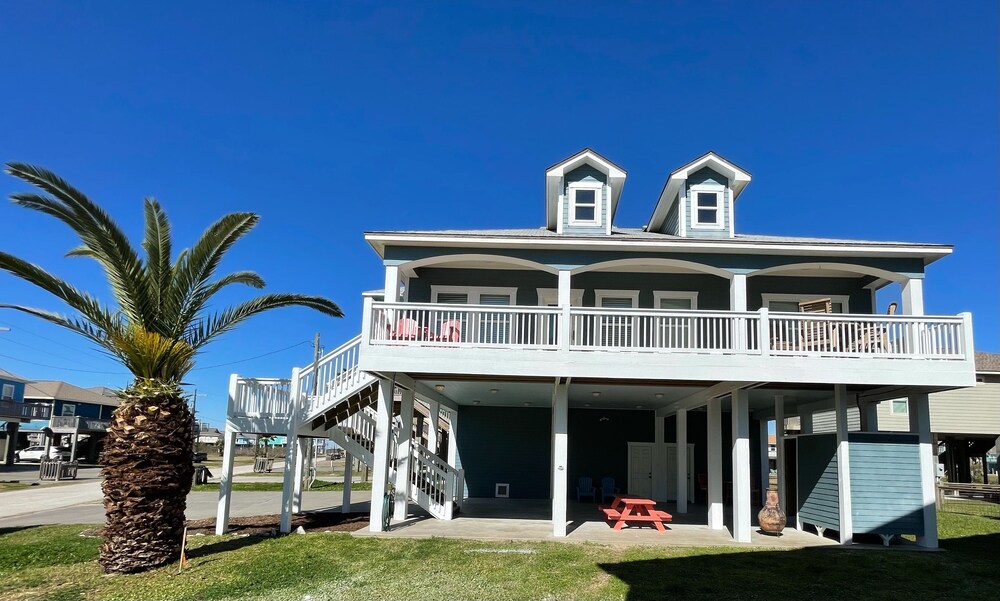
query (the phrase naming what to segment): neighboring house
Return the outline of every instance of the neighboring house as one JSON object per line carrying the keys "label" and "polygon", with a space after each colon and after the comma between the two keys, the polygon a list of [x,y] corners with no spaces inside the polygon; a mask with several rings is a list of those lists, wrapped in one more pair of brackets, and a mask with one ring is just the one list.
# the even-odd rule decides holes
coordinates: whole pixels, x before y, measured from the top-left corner
{"label": "neighboring house", "polygon": [[[989,453],[996,454],[995,448],[1000,441],[1000,353],[976,352],[975,356],[976,370],[976,385],[972,387],[933,393],[929,395],[930,427],[939,452],[938,458],[950,482],[972,482],[970,459],[987,465],[986,457]],[[872,427],[877,427],[879,431],[904,432],[910,430],[908,400],[904,397],[848,408],[848,430],[861,431],[863,419],[873,420]],[[835,414],[828,411],[814,414],[812,418],[814,432],[833,432],[835,428]],[[787,419],[787,429],[795,431],[800,429],[799,418]]]}
{"label": "neighboring house", "polygon": [[[925,266],[952,253],[948,245],[743,234],[737,228],[737,204],[753,211],[753,198],[741,200],[752,177],[744,169],[711,151],[669,173],[658,197],[631,200],[649,205],[651,217],[642,228],[620,228],[614,223],[626,178],[625,170],[588,148],[545,170],[544,228],[373,232],[364,235],[384,265],[384,292],[365,293],[360,335],[308,367],[292,369],[291,379],[231,378],[225,447],[231,450],[237,432],[289,433],[298,443],[288,445],[282,531],[300,506],[302,459],[308,437],[328,437],[373,469],[371,530],[380,531],[386,484],[394,479],[393,515],[403,519],[411,502],[446,520],[466,497],[551,500],[553,535],[567,534],[567,505],[580,477],[612,477],[627,493],[675,503],[674,512],[685,514],[692,503],[706,504],[708,527],[721,530],[729,520],[735,541],[750,541],[752,513],[762,501],[768,474],[768,422],[834,409],[836,433],[775,434],[779,492],[793,526],[835,530],[846,544],[857,534],[914,534],[922,545],[936,547],[935,478],[927,394],[975,385],[971,315],[924,316],[923,289]],[[847,432],[849,406],[905,397],[915,425],[911,433]],[[492,226],[504,226],[503,190],[484,191],[471,182],[470,204],[494,207]],[[800,176],[794,185],[822,220],[848,220],[833,200],[816,199]],[[901,311],[892,316],[876,303],[876,293],[887,286],[899,286]],[[431,427],[414,438],[414,404],[433,426],[444,420],[447,428]],[[227,528],[229,489],[222,486],[218,530]],[[880,467],[887,460],[907,467],[883,474]],[[731,499],[730,519],[723,520],[725,499]]]}
{"label": "neighboring house", "polygon": [[39,405],[25,402],[24,396],[25,386],[29,381],[5,370],[0,369],[0,421],[5,422],[4,430],[2,434],[5,440],[3,453],[0,458],[5,466],[13,463],[17,445],[17,439],[21,424],[37,419],[48,419],[50,410],[46,405]]}
{"label": "neighboring house", "polygon": [[38,444],[44,444],[42,429],[48,427],[54,435],[53,444],[70,446],[72,461],[80,457],[92,462],[97,461],[111,416],[120,401],[113,391],[102,387],[92,389],[82,388],[63,381],[39,381],[26,384],[25,400],[50,407],[51,415],[47,423],[34,422],[30,425]]}

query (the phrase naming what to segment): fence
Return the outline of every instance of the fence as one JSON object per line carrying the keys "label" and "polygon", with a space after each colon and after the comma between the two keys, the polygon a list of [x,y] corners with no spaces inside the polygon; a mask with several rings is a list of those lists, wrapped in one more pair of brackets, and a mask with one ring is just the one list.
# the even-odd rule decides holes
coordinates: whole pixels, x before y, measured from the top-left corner
{"label": "fence", "polygon": [[937,508],[939,512],[944,512],[1000,518],[1000,485],[969,484],[959,483],[940,483],[937,488]]}
{"label": "fence", "polygon": [[68,479],[76,479],[78,471],[78,461],[67,462],[61,461],[43,460],[40,462],[39,477],[40,480],[53,480],[58,481]]}

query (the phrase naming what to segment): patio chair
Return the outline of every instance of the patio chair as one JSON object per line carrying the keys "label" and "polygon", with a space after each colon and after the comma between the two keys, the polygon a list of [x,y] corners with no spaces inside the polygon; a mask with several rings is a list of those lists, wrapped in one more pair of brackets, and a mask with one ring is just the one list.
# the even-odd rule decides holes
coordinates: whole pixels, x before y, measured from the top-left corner
{"label": "patio chair", "polygon": [[[851,350],[863,352],[887,352],[889,349],[889,335],[888,328],[884,325],[868,325],[859,328],[857,339],[851,347]],[[895,315],[898,305],[895,301],[888,305],[886,315]]]}
{"label": "patio chair", "polygon": [[620,493],[620,489],[616,487],[615,479],[611,477],[602,477],[600,483],[600,492],[602,499],[601,503],[605,504],[607,497],[613,497]]}
{"label": "patio chair", "polygon": [[440,323],[438,339],[440,341],[455,342],[461,342],[461,330],[462,323],[458,320],[451,320]]}
{"label": "patio chair", "polygon": [[588,497],[592,499],[592,501],[596,502],[596,490],[593,484],[593,481],[591,477],[584,476],[579,478],[577,489],[577,502],[581,501],[583,497]]}
{"label": "patio chair", "polygon": [[[832,323],[802,320],[799,324],[798,341],[799,350],[835,350],[840,346]],[[828,314],[833,313],[831,297],[805,301],[799,303],[799,312],[804,313],[823,313]]]}
{"label": "patio chair", "polygon": [[395,330],[391,333],[390,337],[395,340],[417,340],[420,336],[421,329],[418,325],[417,321],[411,318],[402,318],[397,321]]}

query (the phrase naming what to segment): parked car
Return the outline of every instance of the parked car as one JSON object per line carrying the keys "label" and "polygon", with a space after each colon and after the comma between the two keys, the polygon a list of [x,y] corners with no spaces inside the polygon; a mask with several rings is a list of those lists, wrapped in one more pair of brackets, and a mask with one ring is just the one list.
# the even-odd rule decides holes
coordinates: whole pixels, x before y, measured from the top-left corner
{"label": "parked car", "polygon": [[[34,462],[40,462],[45,455],[45,446],[32,446],[20,450],[15,453],[15,461]],[[64,461],[69,461],[71,457],[71,450],[67,448],[52,446],[49,450],[49,459],[60,459]]]}

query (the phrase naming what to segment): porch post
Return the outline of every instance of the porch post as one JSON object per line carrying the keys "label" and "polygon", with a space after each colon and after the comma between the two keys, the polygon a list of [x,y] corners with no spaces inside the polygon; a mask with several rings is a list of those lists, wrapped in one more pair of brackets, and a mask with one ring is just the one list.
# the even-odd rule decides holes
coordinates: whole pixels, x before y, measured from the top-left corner
{"label": "porch post", "polygon": [[864,402],[857,401],[858,404],[861,424],[861,430],[865,432],[878,432],[878,407],[879,403],[870,401]]}
{"label": "porch post", "polygon": [[286,435],[286,444],[283,477],[281,518],[279,528],[280,532],[286,534],[291,531],[295,482],[295,469],[297,458],[296,440],[299,397],[300,370],[296,367],[292,369],[289,398],[290,408],[290,415]]}
{"label": "porch post", "polygon": [[[850,478],[850,467],[847,414],[847,397],[846,386],[838,383],[834,388],[834,399],[836,423],[838,488],[839,504],[840,542],[844,545],[851,545],[853,541],[853,529],[852,502]],[[932,507],[934,501],[932,496]]]}
{"label": "porch post", "polygon": [[77,429],[72,433],[71,438],[71,455],[70,460],[71,462],[76,460],[76,456],[79,434],[79,418],[77,424]]}
{"label": "porch post", "polygon": [[[676,467],[677,473],[676,498],[676,509],[677,513],[682,514],[687,513],[688,489],[688,481],[687,438],[687,409],[679,409],[676,414]],[[663,418],[659,418],[661,423]]]}
{"label": "porch post", "polygon": [[400,279],[398,266],[386,264],[385,267],[385,279],[384,298],[385,302],[397,302],[399,298]]}
{"label": "porch post", "polygon": [[785,463],[785,432],[784,395],[775,395],[775,420],[776,454],[777,486],[779,501],[779,505],[787,512],[787,507],[785,506],[786,494],[785,488],[786,484]]}
{"label": "porch post", "polygon": [[751,542],[751,511],[750,504],[751,500],[750,483],[751,477],[749,449],[749,415],[748,390],[738,390],[733,392],[731,400],[732,408],[732,436],[733,440],[732,453],[733,483],[733,537],[738,542]]}
{"label": "porch post", "polygon": [[401,428],[397,437],[394,512],[394,518],[398,520],[406,519],[408,512],[411,452],[411,438],[413,426],[414,391],[404,389],[401,396],[400,409]]}
{"label": "porch post", "polygon": [[800,434],[813,434],[813,412],[809,410],[804,412],[800,412],[799,419],[800,417]]}
{"label": "porch post", "polygon": [[[228,529],[231,502],[232,480],[234,465],[236,432],[227,421],[224,434],[224,442],[222,468],[217,509],[216,530],[216,535],[225,534]],[[232,384],[235,386],[235,375]]]}
{"label": "porch post", "polygon": [[769,456],[769,430],[768,425],[769,421],[765,419],[758,420],[760,441],[759,443],[760,469],[759,473],[760,477],[759,488],[759,492],[760,496],[758,500],[762,507],[766,502],[766,492],[769,486],[770,477]]}
{"label": "porch post", "polygon": [[[922,316],[924,312],[923,293],[923,280],[911,278],[901,284],[902,313],[906,315]],[[920,342],[922,326],[918,323],[910,323],[907,329],[909,341],[906,350],[913,355],[923,355],[923,350]]]}
{"label": "porch post", "polygon": [[571,316],[570,312],[571,300],[571,270],[559,270],[558,278],[557,303],[561,311],[561,319],[558,320],[558,344],[560,349],[564,351],[568,351],[571,343]]}
{"label": "porch post", "polygon": [[309,446],[311,439],[295,436],[289,434],[289,445],[293,439],[296,446],[294,484],[292,502],[292,514],[301,513],[301,502],[304,485],[304,481],[306,477],[306,463],[309,453]]}
{"label": "porch post", "polygon": [[745,312],[747,309],[747,295],[746,291],[747,283],[747,274],[733,274],[730,284],[730,310],[733,311]]}
{"label": "porch post", "polygon": [[439,453],[440,439],[439,431],[440,403],[433,400],[428,400],[429,410],[429,418],[427,442],[427,448],[436,455]]}
{"label": "porch post", "polygon": [[370,532],[383,532],[382,518],[385,500],[384,499],[388,483],[392,419],[392,408],[395,383],[393,378],[379,378],[375,436],[374,461],[372,480],[372,488],[370,506]]}
{"label": "porch post", "polygon": [[723,508],[723,494],[722,487],[723,483],[722,466],[721,399],[715,398],[708,401],[707,422],[707,461],[708,481],[707,486],[708,522],[709,529],[724,529]]}
{"label": "porch post", "polygon": [[[455,407],[448,411],[449,419],[449,435],[447,453],[447,460],[448,464],[457,469],[462,469],[461,463],[461,459],[458,447],[459,425],[458,411]],[[466,489],[463,469],[463,476],[455,492],[460,508],[465,497]]]}
{"label": "porch post", "polygon": [[[923,513],[924,533],[923,537],[917,537],[917,544],[924,547],[937,548],[938,544],[936,512],[936,467],[937,459],[932,442],[930,423],[929,402],[927,393],[908,395],[908,407],[910,431],[918,435],[919,443],[921,486],[923,502]],[[953,450],[949,447],[949,455],[953,455]]]}
{"label": "porch post", "polygon": [[555,384],[552,410],[553,432],[552,444],[554,451],[552,513],[553,533],[554,537],[565,537],[567,533],[568,464],[568,384]]}
{"label": "porch post", "polygon": [[353,480],[353,456],[345,451],[345,460],[342,505],[342,513],[350,513],[351,509],[351,492]]}

